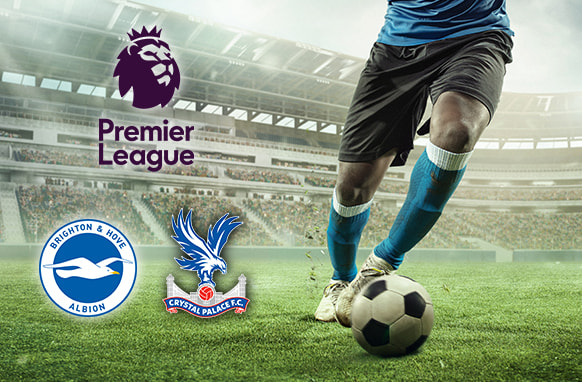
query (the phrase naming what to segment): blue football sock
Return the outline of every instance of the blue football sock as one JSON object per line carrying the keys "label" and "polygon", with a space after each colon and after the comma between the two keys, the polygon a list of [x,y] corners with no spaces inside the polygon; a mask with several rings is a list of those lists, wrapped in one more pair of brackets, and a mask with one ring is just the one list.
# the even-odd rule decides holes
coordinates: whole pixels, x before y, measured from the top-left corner
{"label": "blue football sock", "polygon": [[335,191],[330,212],[329,224],[327,231],[327,242],[331,261],[334,271],[332,279],[339,280],[350,281],[354,279],[357,273],[357,268],[355,263],[358,246],[362,232],[369,218],[371,201],[366,204],[348,207],[340,205],[337,201]]}
{"label": "blue football sock", "polygon": [[440,216],[445,205],[458,185],[465,171],[467,162],[472,152],[457,154],[439,148],[430,143],[416,163],[412,172],[407,197],[396,218],[387,238],[375,247],[374,251],[375,255],[385,260],[397,269],[402,262],[405,254],[411,249],[429,232]]}

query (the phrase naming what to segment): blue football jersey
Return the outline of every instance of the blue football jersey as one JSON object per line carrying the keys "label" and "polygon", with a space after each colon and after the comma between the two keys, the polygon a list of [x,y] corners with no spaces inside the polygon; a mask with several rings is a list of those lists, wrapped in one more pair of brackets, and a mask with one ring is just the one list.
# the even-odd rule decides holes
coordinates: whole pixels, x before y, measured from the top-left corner
{"label": "blue football jersey", "polygon": [[402,46],[409,46],[491,30],[502,30],[513,36],[504,0],[389,0],[387,12],[385,18],[385,23],[378,37],[379,42],[391,45]]}

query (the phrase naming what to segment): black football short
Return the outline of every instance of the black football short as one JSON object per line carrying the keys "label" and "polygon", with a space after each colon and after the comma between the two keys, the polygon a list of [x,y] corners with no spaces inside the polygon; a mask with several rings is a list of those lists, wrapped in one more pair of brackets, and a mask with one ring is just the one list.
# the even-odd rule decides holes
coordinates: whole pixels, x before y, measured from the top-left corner
{"label": "black football short", "polygon": [[[433,104],[444,91],[455,91],[472,96],[485,104],[492,118],[499,100],[505,73],[505,64],[511,62],[512,39],[503,31],[488,31],[460,37],[442,40],[416,46],[401,47],[375,43],[357,85],[348,114],[339,149],[339,160],[349,162],[364,162],[378,158],[393,148],[398,148],[398,154],[391,166],[404,165],[410,151],[429,96]],[[428,123],[419,130],[419,134],[428,134]]]}

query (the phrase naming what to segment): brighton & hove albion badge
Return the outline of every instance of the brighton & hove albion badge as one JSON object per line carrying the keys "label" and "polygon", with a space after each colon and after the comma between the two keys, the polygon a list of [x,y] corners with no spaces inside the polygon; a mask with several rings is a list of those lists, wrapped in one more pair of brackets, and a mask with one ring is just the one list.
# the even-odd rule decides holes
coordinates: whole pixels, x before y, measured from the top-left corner
{"label": "brighton & hove albion badge", "polygon": [[238,216],[228,218],[228,213],[221,217],[214,226],[209,228],[206,242],[193,229],[191,219],[192,211],[191,209],[184,220],[181,210],[176,221],[172,215],[172,225],[175,235],[171,237],[180,245],[187,258],[175,259],[183,270],[196,271],[201,281],[196,292],[186,293],[175,284],[173,275],[168,275],[166,279],[167,287],[167,297],[164,301],[167,311],[174,314],[180,309],[196,316],[205,318],[214,317],[234,309],[235,313],[243,313],[246,309],[249,300],[245,297],[246,291],[246,277],[242,273],[238,279],[238,283],[227,293],[216,292],[213,274],[217,270],[225,274],[228,266],[225,261],[220,255],[221,250],[227,242],[229,234],[243,223],[235,221]]}
{"label": "brighton & hove albion badge", "polygon": [[41,254],[39,268],[42,285],[49,298],[61,309],[71,314],[86,317],[103,315],[118,307],[130,294],[136,278],[136,259],[134,251],[128,239],[115,227],[105,222],[91,219],[72,221],[56,230],[46,243]]}

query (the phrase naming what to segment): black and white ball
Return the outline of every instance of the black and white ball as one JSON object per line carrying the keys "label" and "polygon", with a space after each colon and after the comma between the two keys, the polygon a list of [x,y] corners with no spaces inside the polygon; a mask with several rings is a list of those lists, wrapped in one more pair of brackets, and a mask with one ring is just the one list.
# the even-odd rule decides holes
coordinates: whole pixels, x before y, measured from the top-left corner
{"label": "black and white ball", "polygon": [[417,282],[405,276],[392,274],[386,276],[382,276],[372,281],[355,297],[352,307],[352,331],[356,340],[364,349],[373,354],[383,356],[397,356],[406,354],[416,351],[427,339],[432,329],[434,318],[434,312],[431,299],[425,288]]}

